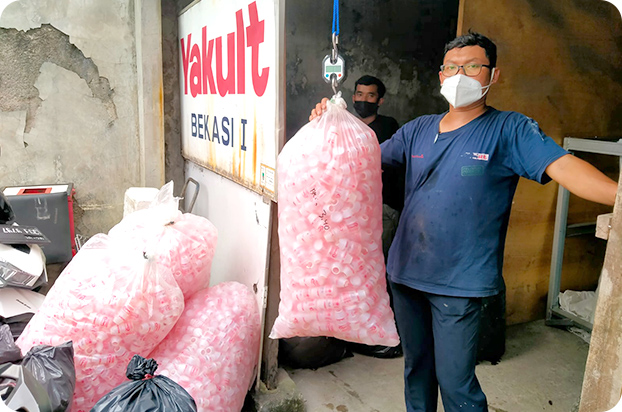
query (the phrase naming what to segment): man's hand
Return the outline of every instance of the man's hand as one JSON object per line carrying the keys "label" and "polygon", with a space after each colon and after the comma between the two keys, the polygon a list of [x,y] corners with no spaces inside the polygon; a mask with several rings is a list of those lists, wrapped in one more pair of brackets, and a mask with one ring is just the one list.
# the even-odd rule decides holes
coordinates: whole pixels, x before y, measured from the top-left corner
{"label": "man's hand", "polygon": [[326,110],[327,106],[328,98],[323,98],[320,103],[319,102],[311,112],[311,114],[309,117],[309,121],[311,121],[315,118],[321,116]]}

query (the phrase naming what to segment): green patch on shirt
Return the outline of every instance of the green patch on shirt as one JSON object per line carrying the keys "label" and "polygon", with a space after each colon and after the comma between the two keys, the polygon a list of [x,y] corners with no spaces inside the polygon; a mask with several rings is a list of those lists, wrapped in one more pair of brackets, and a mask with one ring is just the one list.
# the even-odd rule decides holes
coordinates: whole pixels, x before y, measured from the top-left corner
{"label": "green patch on shirt", "polygon": [[480,176],[484,175],[484,166],[479,165],[476,165],[472,166],[463,166],[461,169],[461,176],[465,177],[474,176]]}

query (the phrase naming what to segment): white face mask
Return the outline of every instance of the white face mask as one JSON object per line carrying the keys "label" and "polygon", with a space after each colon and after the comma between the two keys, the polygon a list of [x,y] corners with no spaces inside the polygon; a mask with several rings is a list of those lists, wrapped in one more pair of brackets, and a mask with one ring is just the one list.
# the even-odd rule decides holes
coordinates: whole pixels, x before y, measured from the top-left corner
{"label": "white face mask", "polygon": [[[461,74],[457,74],[444,80],[443,84],[441,86],[441,93],[452,106],[456,108],[467,106],[481,99],[487,92],[491,85],[483,86],[474,78]],[[490,80],[492,82],[495,68],[492,68]]]}

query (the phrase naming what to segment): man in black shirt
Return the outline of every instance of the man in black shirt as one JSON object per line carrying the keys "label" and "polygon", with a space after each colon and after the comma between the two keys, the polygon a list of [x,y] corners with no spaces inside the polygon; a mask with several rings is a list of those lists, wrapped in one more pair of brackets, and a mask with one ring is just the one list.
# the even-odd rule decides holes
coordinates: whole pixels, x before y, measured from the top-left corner
{"label": "man in black shirt", "polygon": [[[386,91],[386,87],[378,78],[368,75],[364,75],[355,82],[355,91],[353,97],[354,109],[363,122],[367,124],[375,133],[380,144],[391,137],[400,127],[394,118],[377,114],[378,108],[384,101],[383,97]],[[393,168],[383,165],[382,181],[383,185],[382,191],[383,203],[383,250],[386,258],[399,218],[399,213],[403,210],[404,198],[405,171],[401,168]]]}
{"label": "man in black shirt", "polygon": [[[355,82],[355,91],[353,97],[353,105],[356,112],[363,122],[367,124],[375,133],[380,144],[392,137],[399,127],[398,122],[394,118],[377,114],[378,108],[384,101],[383,97],[386,91],[386,87],[380,79],[369,75],[364,75]],[[396,231],[400,213],[403,209],[404,199],[405,173],[404,167],[394,167],[383,165],[382,181],[383,185],[382,191],[383,205],[383,232],[382,236],[383,250],[386,262],[388,251]],[[375,357],[390,358],[402,355],[401,345],[395,348],[380,346],[371,346],[355,344],[351,348],[357,352]]]}

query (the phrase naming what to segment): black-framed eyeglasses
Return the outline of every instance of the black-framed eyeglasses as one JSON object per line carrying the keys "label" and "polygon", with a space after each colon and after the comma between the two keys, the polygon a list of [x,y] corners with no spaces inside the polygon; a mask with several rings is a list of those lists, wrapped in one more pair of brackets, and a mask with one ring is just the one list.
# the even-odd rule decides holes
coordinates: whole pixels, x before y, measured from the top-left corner
{"label": "black-framed eyeglasses", "polygon": [[492,65],[469,63],[471,64],[461,65],[449,64],[440,66],[440,70],[444,76],[449,77],[456,75],[459,71],[461,67],[465,74],[470,77],[476,76],[480,74],[482,70],[482,67],[492,68]]}

